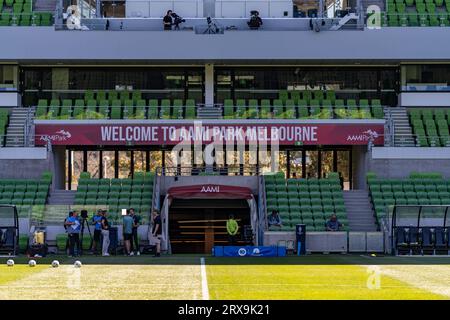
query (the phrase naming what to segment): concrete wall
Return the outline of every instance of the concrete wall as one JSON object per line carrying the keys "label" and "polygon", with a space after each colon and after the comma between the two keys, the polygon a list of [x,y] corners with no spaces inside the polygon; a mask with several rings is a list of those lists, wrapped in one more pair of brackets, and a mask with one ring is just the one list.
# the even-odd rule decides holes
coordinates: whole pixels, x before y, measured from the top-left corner
{"label": "concrete wall", "polygon": [[25,148],[17,147],[4,147],[0,149],[0,160],[43,160],[47,159],[48,154],[46,148],[36,147]]}
{"label": "concrete wall", "polygon": [[43,172],[51,169],[51,160],[49,159],[0,159],[0,179],[36,179],[40,178]]}
{"label": "concrete wall", "polygon": [[56,146],[54,147],[53,148],[53,169],[52,167],[53,175],[53,185],[55,189],[65,189],[65,184],[66,172],[65,168],[66,154],[65,146]]}
{"label": "concrete wall", "polygon": [[19,93],[15,92],[0,92],[0,107],[16,107],[20,105],[21,101]]}
{"label": "concrete wall", "polygon": [[[308,253],[321,252],[339,252],[343,253],[350,252],[384,252],[384,237],[382,232],[306,232],[306,250]],[[296,239],[295,232],[286,232],[270,231],[264,233],[264,245],[268,246],[275,245],[275,246],[280,245],[284,242],[290,241],[294,242],[294,248]]]}
{"label": "concrete wall", "polygon": [[352,163],[353,185],[353,189],[366,189],[366,178],[365,180],[367,169],[367,164],[368,146],[354,146],[352,150]]}
{"label": "concrete wall", "polygon": [[412,171],[421,172],[437,172],[442,173],[443,177],[450,178],[450,160],[418,160],[382,159],[377,160],[371,160],[369,163],[368,170],[376,173],[378,177],[385,178],[403,178],[408,177]]}
{"label": "concrete wall", "polygon": [[439,172],[446,178],[450,178],[450,148],[422,148],[408,147],[400,148],[374,147],[371,154],[368,155],[368,164],[367,171],[374,171],[379,177],[386,178],[401,178],[408,177],[412,171],[421,172]]}
{"label": "concrete wall", "polygon": [[410,107],[408,106],[415,107],[446,107],[450,106],[450,92],[410,92],[406,93],[401,93],[399,96],[399,106]]}
{"label": "concrete wall", "polygon": [[[228,31],[221,35],[202,35],[189,31],[172,32],[154,31],[55,31],[53,27],[1,27],[0,38],[3,44],[0,53],[0,61],[29,61],[29,60],[84,63],[89,60],[96,63],[112,61],[148,61],[173,63],[177,61],[196,61],[202,63],[206,61],[249,63],[253,61],[278,62],[309,61],[354,63],[360,61],[375,63],[382,61],[408,61],[415,60],[436,61],[450,61],[450,41],[440,41],[438,46],[435,39],[450,39],[450,28],[439,28],[427,27],[383,28],[379,30],[351,31],[326,31],[322,32],[302,31]],[[88,50],[81,44],[90,44]]]}

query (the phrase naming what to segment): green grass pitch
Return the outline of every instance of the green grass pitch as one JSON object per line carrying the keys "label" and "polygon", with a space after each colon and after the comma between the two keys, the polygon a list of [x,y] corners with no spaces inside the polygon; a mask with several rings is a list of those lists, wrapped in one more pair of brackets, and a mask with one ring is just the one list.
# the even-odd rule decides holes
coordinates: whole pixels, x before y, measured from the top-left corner
{"label": "green grass pitch", "polygon": [[[221,258],[205,257],[205,272],[202,274],[201,257],[192,255],[175,255],[157,258],[147,256],[133,257],[100,257],[86,256],[79,259],[84,265],[78,269],[73,266],[74,259],[59,257],[37,259],[38,265],[32,268],[28,266],[28,258],[23,257],[15,258],[15,267],[7,267],[5,258],[0,259],[0,300],[21,299],[70,299],[74,298],[91,300],[116,299],[273,299],[450,299],[450,257],[378,257],[351,255],[311,255],[302,257],[270,258]],[[59,268],[53,268],[49,265],[53,259],[59,260],[61,264]],[[72,288],[80,291],[80,295],[74,297]]]}

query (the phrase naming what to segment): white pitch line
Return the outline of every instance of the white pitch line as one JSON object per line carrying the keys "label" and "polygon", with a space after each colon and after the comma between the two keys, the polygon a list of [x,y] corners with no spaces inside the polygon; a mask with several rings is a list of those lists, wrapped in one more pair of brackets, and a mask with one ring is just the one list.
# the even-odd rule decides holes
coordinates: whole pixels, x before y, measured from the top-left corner
{"label": "white pitch line", "polygon": [[209,300],[209,294],[207,276],[206,271],[205,258],[203,257],[200,258],[201,267],[201,271],[202,289],[202,299],[205,300]]}

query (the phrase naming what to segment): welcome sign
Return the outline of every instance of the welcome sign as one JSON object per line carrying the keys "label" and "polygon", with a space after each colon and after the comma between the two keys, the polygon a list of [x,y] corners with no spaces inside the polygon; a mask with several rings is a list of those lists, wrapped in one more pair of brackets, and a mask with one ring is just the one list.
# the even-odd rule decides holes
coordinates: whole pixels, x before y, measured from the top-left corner
{"label": "welcome sign", "polygon": [[190,143],[201,143],[206,144],[214,142],[227,143],[276,143],[283,145],[364,145],[370,141],[379,145],[384,143],[384,123],[378,120],[374,123],[367,122],[351,123],[336,121],[307,123],[303,122],[273,123],[261,122],[253,123],[229,123],[225,122],[217,123],[161,123],[113,123],[89,121],[76,123],[56,121],[35,121],[36,145],[44,145],[49,141],[54,145],[175,145],[181,142]]}

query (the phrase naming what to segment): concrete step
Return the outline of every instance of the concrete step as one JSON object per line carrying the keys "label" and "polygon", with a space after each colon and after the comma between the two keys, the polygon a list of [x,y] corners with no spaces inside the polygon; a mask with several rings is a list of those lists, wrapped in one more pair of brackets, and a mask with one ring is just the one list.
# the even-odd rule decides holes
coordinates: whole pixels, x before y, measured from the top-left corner
{"label": "concrete step", "polygon": [[352,190],[350,191],[344,191],[344,201],[347,213],[347,217],[349,222],[349,227],[351,231],[376,231],[376,223],[373,214],[372,206],[370,200],[369,195],[367,190]]}

